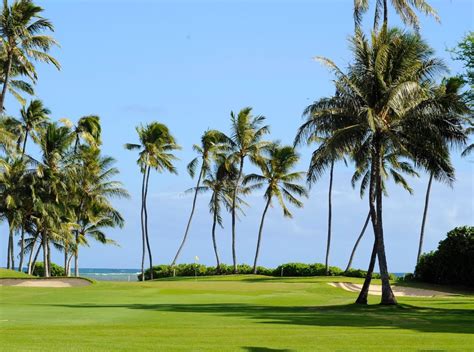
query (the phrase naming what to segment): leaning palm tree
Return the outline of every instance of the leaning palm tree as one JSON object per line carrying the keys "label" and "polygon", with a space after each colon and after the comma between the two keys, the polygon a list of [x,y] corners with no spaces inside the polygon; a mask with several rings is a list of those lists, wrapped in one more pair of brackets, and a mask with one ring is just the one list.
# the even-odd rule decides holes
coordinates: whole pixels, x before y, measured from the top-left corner
{"label": "leaning palm tree", "polygon": [[248,156],[252,162],[259,163],[261,153],[270,143],[261,140],[265,134],[269,133],[269,125],[262,126],[265,120],[265,116],[252,116],[252,108],[247,107],[239,111],[237,115],[231,112],[231,139],[232,157],[238,165],[238,173],[235,182],[232,198],[232,207],[231,211],[232,223],[232,252],[234,273],[237,273],[236,242],[236,207],[237,195],[242,179],[245,160]]}
{"label": "leaning palm tree", "polygon": [[253,267],[253,273],[257,275],[257,264],[260,248],[265,217],[273,199],[276,198],[283,211],[283,215],[290,218],[293,216],[285,204],[285,200],[300,209],[304,204],[296,197],[307,196],[306,188],[296,182],[304,178],[305,172],[293,172],[292,170],[299,161],[299,156],[291,146],[281,146],[275,143],[268,148],[268,158],[264,158],[259,164],[262,174],[251,174],[246,176],[243,182],[244,185],[249,185],[251,189],[260,189],[266,187],[264,195],[266,202],[260,223],[255,257]]}
{"label": "leaning palm tree", "polygon": [[[435,9],[430,6],[426,0],[391,0],[391,3],[397,13],[400,17],[404,24],[408,25],[417,31],[419,31],[420,26],[418,17],[415,12],[415,10],[421,11],[426,15],[434,17],[436,21],[440,21],[438,15]],[[376,0],[374,16],[373,28],[376,32],[377,28],[378,30],[381,14],[383,14],[383,26],[388,27],[388,0]],[[354,0],[354,18],[356,29],[359,28],[362,20],[363,14],[369,10],[370,0]]]}
{"label": "leaning palm tree", "polygon": [[194,145],[193,149],[200,155],[195,158],[189,163],[187,168],[190,175],[194,177],[198,163],[201,162],[201,164],[195,189],[191,211],[182,241],[174,258],[171,265],[174,266],[183,248],[187,238],[191,223],[195,210],[198,192],[203,177],[205,177],[210,168],[211,160],[219,153],[223,152],[229,145],[227,136],[222,132],[215,130],[207,130],[201,138],[201,145]]}
{"label": "leaning palm tree", "polygon": [[151,167],[159,172],[167,171],[177,175],[177,171],[172,162],[177,159],[172,152],[181,149],[175,139],[171,134],[167,126],[161,123],[156,122],[152,122],[145,126],[140,126],[136,128],[140,142],[140,144],[129,143],[124,145],[127,150],[139,150],[139,157],[137,162],[143,175],[142,182],[142,199],[141,216],[142,238],[142,280],[145,279],[144,271],[145,249],[145,244],[148,250],[150,269],[150,273],[151,279],[153,279],[152,256],[148,233],[148,222],[147,203],[148,185]]}
{"label": "leaning palm tree", "polygon": [[[368,185],[370,217],[375,236],[374,250],[378,258],[382,284],[382,304],[397,304],[390,286],[384,240],[382,201],[383,196],[382,169],[383,150],[392,150],[397,154],[407,155],[417,166],[421,165],[433,171],[438,179],[451,183],[454,179],[454,170],[450,161],[449,150],[446,150],[446,139],[453,143],[464,143],[466,138],[459,115],[454,114],[448,118],[437,112],[445,109],[433,93],[430,84],[435,74],[442,71],[446,68],[441,61],[432,57],[433,52],[422,40],[419,36],[383,28],[382,31],[373,34],[370,41],[358,30],[352,40],[352,48],[354,55],[354,62],[349,66],[348,73],[344,73],[330,59],[318,58],[335,72],[337,93],[334,97],[320,100],[315,110],[301,132],[304,138],[314,135],[326,139],[312,154],[310,177],[319,178],[329,166],[335,155],[344,154],[355,157],[356,166],[362,160],[370,160],[370,174]],[[464,107],[457,103],[451,105],[452,110],[463,111]],[[364,286],[362,294],[369,288]],[[370,282],[369,274],[366,279]]]}
{"label": "leaning palm tree", "polygon": [[5,65],[3,71],[3,86],[0,96],[0,111],[3,111],[5,98],[12,71],[12,67],[17,67],[32,79],[36,80],[36,74],[34,66],[31,60],[40,61],[53,64],[57,69],[61,69],[58,61],[48,53],[51,48],[57,45],[56,39],[42,33],[47,30],[54,31],[53,24],[47,19],[41,16],[43,9],[35,4],[30,0],[16,0],[10,6],[7,0],[3,0],[3,8],[0,15],[0,37],[2,54],[5,59]]}

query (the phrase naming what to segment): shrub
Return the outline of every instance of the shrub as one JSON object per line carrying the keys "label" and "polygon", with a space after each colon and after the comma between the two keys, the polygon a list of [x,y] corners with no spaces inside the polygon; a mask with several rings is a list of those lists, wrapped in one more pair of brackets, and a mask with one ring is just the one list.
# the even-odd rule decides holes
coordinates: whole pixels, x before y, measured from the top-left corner
{"label": "shrub", "polygon": [[448,232],[446,239],[440,241],[437,250],[422,255],[419,262],[416,267],[415,274],[416,279],[426,282],[441,284],[449,284],[464,285],[470,287],[474,287],[474,227],[470,226],[458,227]]}
{"label": "shrub", "polygon": [[[65,276],[65,273],[64,268],[56,264],[52,263],[51,262],[50,276],[56,277]],[[44,275],[44,263],[42,262],[36,262],[35,267],[33,271],[33,275],[41,277],[45,276]]]}

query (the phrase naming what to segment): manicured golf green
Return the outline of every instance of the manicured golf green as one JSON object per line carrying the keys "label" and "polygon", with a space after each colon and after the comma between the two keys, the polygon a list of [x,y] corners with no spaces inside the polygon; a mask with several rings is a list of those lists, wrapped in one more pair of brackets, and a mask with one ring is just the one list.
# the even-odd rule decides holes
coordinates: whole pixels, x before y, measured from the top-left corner
{"label": "manicured golf green", "polygon": [[355,351],[472,350],[474,343],[474,296],[466,295],[438,298],[400,298],[398,307],[385,307],[377,305],[378,297],[371,297],[371,305],[364,307],[352,305],[357,294],[327,285],[332,281],[362,282],[358,279],[319,277],[315,278],[277,279],[254,276],[165,280],[142,283],[121,283],[99,282],[87,287],[65,288],[0,287],[0,338],[2,351],[128,351],[132,350],[177,351],[308,351],[331,350]]}

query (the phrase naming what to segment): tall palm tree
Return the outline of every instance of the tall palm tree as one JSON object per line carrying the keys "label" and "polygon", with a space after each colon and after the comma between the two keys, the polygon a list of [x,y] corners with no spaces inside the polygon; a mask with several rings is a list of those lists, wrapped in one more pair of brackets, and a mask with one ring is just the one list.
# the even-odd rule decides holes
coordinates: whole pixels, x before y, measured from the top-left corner
{"label": "tall palm tree", "polygon": [[237,195],[243,174],[244,164],[247,157],[254,163],[258,163],[260,159],[260,152],[270,144],[262,140],[265,134],[269,133],[269,125],[262,126],[265,120],[265,116],[252,116],[252,108],[246,107],[239,111],[237,115],[231,112],[231,137],[232,157],[238,165],[238,174],[235,183],[232,198],[232,207],[231,211],[232,221],[232,253],[234,273],[237,273],[236,242],[236,207]]}
{"label": "tall palm tree", "polygon": [[[81,146],[76,153],[81,162],[73,168],[71,180],[70,181],[76,185],[70,188],[73,194],[77,194],[75,201],[74,219],[70,220],[75,222],[74,231],[76,236],[76,240],[74,244],[75,276],[79,276],[78,254],[80,245],[87,245],[87,236],[92,237],[103,244],[112,243],[105,235],[102,231],[103,228],[123,227],[124,221],[120,213],[114,208],[110,202],[111,198],[128,198],[128,192],[123,188],[121,183],[113,180],[113,177],[119,173],[118,169],[113,166],[115,162],[114,158],[101,156],[99,149],[95,147]],[[67,248],[65,251],[65,259],[67,252]]]}
{"label": "tall palm tree", "polygon": [[[405,190],[413,195],[413,191],[406,180],[403,174],[410,176],[418,177],[419,176],[412,165],[408,161],[404,160],[404,155],[398,155],[389,150],[384,150],[383,153],[381,179],[382,183],[382,189],[385,196],[388,196],[385,183],[391,177],[395,184],[402,186]],[[370,155],[366,155],[369,160],[365,160],[359,159],[358,162],[357,168],[351,180],[352,186],[355,187],[357,182],[360,181],[360,197],[363,198],[370,180],[370,159]],[[348,263],[345,272],[347,272],[351,267],[354,256],[358,246],[364,234],[370,220],[370,211],[369,211],[360,234],[357,239],[354,246]],[[368,266],[373,268],[376,258],[376,253],[374,252],[370,262],[374,264]]]}
{"label": "tall palm tree", "polygon": [[0,37],[2,53],[4,57],[3,80],[3,87],[0,96],[0,111],[3,111],[5,98],[10,79],[12,68],[20,66],[20,70],[26,74],[32,79],[36,80],[36,74],[34,66],[31,60],[40,61],[53,64],[57,69],[61,69],[58,61],[48,53],[51,48],[58,45],[55,39],[50,36],[43,34],[46,31],[54,31],[54,26],[49,20],[41,16],[43,9],[35,4],[30,0],[16,0],[10,6],[7,0],[3,0],[3,7],[0,17]]}
{"label": "tall palm tree", "polygon": [[[391,0],[391,4],[403,22],[405,24],[418,31],[420,26],[418,17],[415,12],[415,10],[421,11],[426,15],[434,17],[436,21],[440,21],[438,15],[435,9],[430,6],[426,0]],[[388,0],[375,0],[375,7],[373,28],[375,31],[378,29],[381,15],[383,16],[383,26],[388,27]],[[363,14],[369,10],[370,0],[354,0],[354,19],[356,28],[359,28],[362,20]]]}
{"label": "tall palm tree", "polygon": [[[213,219],[211,235],[212,239],[213,247],[216,259],[216,271],[220,272],[220,261],[217,247],[216,230],[217,224],[223,229],[222,212],[223,207],[230,213],[232,209],[232,200],[235,183],[238,173],[238,169],[229,156],[224,154],[217,154],[216,162],[212,171],[207,172],[202,184],[199,188],[195,187],[193,190],[200,192],[211,192],[211,197],[209,203],[209,209]],[[247,193],[247,189],[241,187],[238,191],[236,199],[236,204],[237,210],[243,212],[241,207],[247,203],[239,196]]]}
{"label": "tall palm tree", "polygon": [[304,177],[305,172],[293,172],[292,170],[299,161],[299,156],[291,146],[281,146],[275,143],[268,150],[268,158],[264,158],[259,164],[262,174],[251,174],[246,176],[243,182],[244,185],[251,185],[251,189],[259,189],[266,187],[264,195],[266,202],[260,223],[255,257],[253,267],[253,273],[257,275],[257,264],[260,248],[265,217],[273,199],[276,198],[283,211],[283,215],[290,218],[293,216],[285,204],[285,200],[300,209],[304,204],[296,197],[307,196],[307,191],[302,185],[295,183]]}
{"label": "tall palm tree", "polygon": [[152,122],[145,126],[138,126],[136,129],[141,144],[137,144],[129,143],[124,145],[127,150],[139,150],[139,157],[137,162],[143,175],[142,182],[142,199],[141,216],[142,238],[142,280],[145,280],[144,273],[145,244],[148,250],[150,269],[150,273],[151,279],[153,279],[152,256],[148,233],[147,199],[150,170],[152,168],[160,172],[167,171],[177,175],[177,171],[173,164],[176,159],[173,152],[180,149],[175,139],[171,134],[167,126],[161,123],[156,122]]}
{"label": "tall palm tree", "polygon": [[211,162],[217,153],[223,152],[229,144],[228,141],[228,137],[222,132],[215,130],[206,130],[201,139],[201,145],[194,145],[193,149],[197,152],[199,156],[195,158],[188,164],[187,168],[190,175],[194,177],[197,166],[200,160],[201,164],[195,189],[191,211],[182,241],[174,258],[171,265],[174,266],[186,241],[195,210],[198,192],[202,179],[209,171]]}
{"label": "tall palm tree", "polygon": [[[422,40],[419,36],[383,28],[381,32],[373,34],[370,41],[358,30],[352,40],[354,59],[346,74],[329,59],[318,58],[335,72],[337,92],[334,97],[321,100],[302,132],[307,138],[313,134],[327,139],[313,152],[310,171],[310,177],[318,178],[329,167],[334,155],[345,154],[354,157],[357,166],[361,160],[370,160],[368,187],[370,216],[375,236],[375,251],[378,258],[382,283],[382,304],[397,304],[390,286],[384,240],[382,200],[383,194],[382,171],[383,150],[392,150],[397,154],[407,155],[417,165],[421,165],[435,172],[437,178],[450,182],[454,181],[454,170],[450,162],[449,151],[445,149],[447,139],[454,143],[462,143],[466,138],[458,115],[448,118],[436,112],[446,109],[439,102],[430,85],[435,74],[444,70],[444,66],[441,61],[432,57],[433,52]],[[451,108],[458,111],[463,109],[460,103],[451,104]]]}
{"label": "tall palm tree", "polygon": [[[460,101],[460,96],[464,95],[461,91],[464,81],[458,77],[453,77],[446,79],[438,86],[433,88],[434,99],[437,101],[441,108],[441,109],[435,112],[444,116],[439,117],[449,121],[453,119],[457,120],[458,116],[464,113],[468,116],[470,111],[463,101]],[[436,175],[428,169],[424,168],[429,172],[429,178],[425,198],[423,214],[421,224],[418,250],[416,263],[418,263],[422,254],[424,238],[424,234],[428,211],[432,183]],[[443,141],[446,144],[445,149],[449,150],[452,145],[451,137],[448,133],[448,137]],[[452,127],[448,124],[444,124],[439,127],[449,131]],[[468,127],[464,132],[467,136],[471,133]],[[464,152],[470,148],[466,148]],[[467,119],[469,123],[469,116]]]}

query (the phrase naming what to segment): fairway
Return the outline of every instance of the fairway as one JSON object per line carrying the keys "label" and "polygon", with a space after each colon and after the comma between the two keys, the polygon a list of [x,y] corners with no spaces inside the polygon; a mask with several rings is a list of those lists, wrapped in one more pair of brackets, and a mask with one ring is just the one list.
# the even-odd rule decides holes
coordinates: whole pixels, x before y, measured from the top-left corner
{"label": "fairway", "polygon": [[376,305],[379,297],[371,296],[371,306],[352,306],[357,294],[328,285],[328,282],[341,281],[359,283],[359,279],[326,277],[277,279],[254,276],[165,280],[143,283],[115,282],[98,282],[86,287],[66,288],[0,287],[0,337],[3,351],[99,351],[157,350],[162,351],[254,351],[385,350],[394,351],[425,350],[469,350],[474,344],[474,296],[468,295],[433,298],[399,298],[400,306],[390,307]]}

